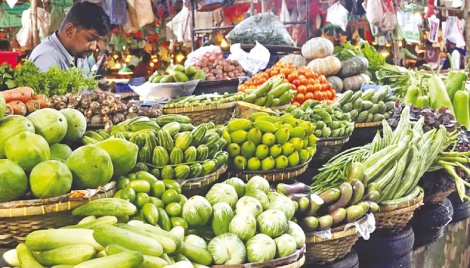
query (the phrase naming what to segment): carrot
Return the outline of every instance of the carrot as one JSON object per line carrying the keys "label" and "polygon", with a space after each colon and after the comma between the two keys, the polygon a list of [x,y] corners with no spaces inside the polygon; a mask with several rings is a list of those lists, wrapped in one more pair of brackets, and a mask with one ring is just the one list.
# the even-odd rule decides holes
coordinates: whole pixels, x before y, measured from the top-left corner
{"label": "carrot", "polygon": [[6,115],[12,115],[14,114],[13,109],[11,106],[12,105],[6,104],[5,116]]}
{"label": "carrot", "polygon": [[50,103],[50,99],[45,95],[41,94],[33,97],[34,100],[38,101],[41,106],[41,108],[46,108],[50,107],[51,101]]}
{"label": "carrot", "polygon": [[28,87],[19,87],[17,88],[0,92],[4,97],[6,102],[19,101],[23,102],[24,103],[32,99],[33,99],[34,92],[32,88]]}
{"label": "carrot", "polygon": [[29,101],[25,103],[25,104],[27,108],[28,113],[31,113],[37,110],[41,109],[41,106],[39,102],[35,100],[29,100]]}
{"label": "carrot", "polygon": [[27,111],[27,107],[26,106],[23,102],[19,101],[14,101],[6,103],[11,106],[12,109],[14,114],[23,115],[25,115]]}

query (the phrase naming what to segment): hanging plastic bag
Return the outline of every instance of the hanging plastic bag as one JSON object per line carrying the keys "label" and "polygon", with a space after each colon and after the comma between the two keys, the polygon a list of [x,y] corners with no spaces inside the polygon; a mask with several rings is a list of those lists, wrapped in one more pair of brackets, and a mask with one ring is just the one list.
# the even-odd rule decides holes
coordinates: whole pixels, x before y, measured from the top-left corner
{"label": "hanging plastic bag", "polygon": [[392,0],[383,0],[382,3],[382,9],[383,13],[381,22],[380,23],[380,29],[383,31],[388,31],[393,30],[396,28],[397,24],[397,19],[395,13],[395,9]]}
{"label": "hanging plastic bag", "polygon": [[367,0],[369,1],[363,3],[363,6],[366,11],[366,17],[370,24],[376,24],[378,25],[382,21],[383,15],[382,0]]}
{"label": "hanging plastic bag", "polygon": [[269,50],[260,43],[256,42],[256,45],[251,49],[249,53],[246,52],[242,49],[240,44],[233,44],[230,48],[231,53],[227,59],[230,60],[237,60],[246,72],[253,75],[266,68],[267,65],[271,56]]}
{"label": "hanging plastic bag", "polygon": [[282,4],[279,17],[280,17],[281,22],[290,22],[292,21],[291,18],[289,11],[287,7],[286,1],[284,0],[282,0]]}
{"label": "hanging plastic bag", "polygon": [[407,9],[405,6],[405,11],[404,11],[400,9],[397,11],[397,15],[398,23],[399,24],[404,38],[407,42],[408,43],[417,43],[419,44],[421,42],[420,37],[419,25],[421,25],[422,21],[422,20],[417,18],[414,14],[411,7]]}
{"label": "hanging plastic bag", "polygon": [[346,31],[346,29],[348,22],[348,17],[349,13],[347,9],[339,2],[336,2],[336,3],[329,7],[327,11],[326,21],[327,21],[334,25],[339,27],[344,31]]}
{"label": "hanging plastic bag", "polygon": [[462,33],[463,32],[462,25],[461,21],[455,16],[449,16],[446,21],[444,31],[445,35],[445,39],[453,43],[455,43],[457,47],[462,47],[466,45],[465,40]]}
{"label": "hanging plastic bag", "polygon": [[[23,12],[21,22],[22,20],[22,27],[17,34],[16,38],[21,47],[25,49],[32,49],[34,46],[32,38],[32,34],[33,30],[32,28],[31,11],[31,7]],[[39,39],[41,40],[47,37],[51,21],[49,13],[47,13],[45,9],[41,8],[37,8],[37,18],[39,33]]]}
{"label": "hanging plastic bag", "polygon": [[440,20],[434,15],[433,15],[428,18],[429,30],[430,28],[429,35],[429,41],[434,43],[438,42],[438,36],[439,26]]}

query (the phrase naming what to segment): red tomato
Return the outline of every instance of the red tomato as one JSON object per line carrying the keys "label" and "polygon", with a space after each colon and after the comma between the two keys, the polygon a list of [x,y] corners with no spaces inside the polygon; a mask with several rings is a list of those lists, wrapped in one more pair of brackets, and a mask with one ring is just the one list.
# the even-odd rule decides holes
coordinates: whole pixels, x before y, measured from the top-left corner
{"label": "red tomato", "polygon": [[289,68],[285,67],[283,68],[282,68],[280,73],[285,75],[287,77],[290,73],[291,72]]}
{"label": "red tomato", "polygon": [[316,82],[316,80],[312,78],[308,78],[307,81],[308,84],[312,84],[312,85],[318,82],[317,80]]}
{"label": "red tomato", "polygon": [[299,80],[301,85],[305,85],[305,87],[308,83],[308,82],[307,78],[299,76]]}
{"label": "red tomato", "polygon": [[330,91],[327,90],[322,92],[324,95],[326,100],[327,98],[328,100],[332,98],[332,93]]}
{"label": "red tomato", "polygon": [[279,71],[277,70],[272,70],[270,73],[271,77],[279,74]]}
{"label": "red tomato", "polygon": [[269,74],[265,72],[263,72],[262,74],[261,72],[261,77],[266,79],[266,80],[270,78]]}
{"label": "red tomato", "polygon": [[321,96],[321,91],[314,91],[313,94],[313,99],[317,100],[321,100],[322,94]]}
{"label": "red tomato", "polygon": [[297,79],[294,80],[290,83],[294,85],[297,87],[297,89],[300,84],[300,81]]}
{"label": "red tomato", "polygon": [[317,83],[316,83],[312,86],[314,86],[314,89],[312,90],[317,91],[321,91],[322,89],[322,88],[321,84]]}
{"label": "red tomato", "polygon": [[295,85],[291,84],[291,89],[293,90],[297,90],[297,87]]}
{"label": "red tomato", "polygon": [[297,93],[305,94],[307,93],[307,89],[305,85],[301,85],[297,87]]}
{"label": "red tomato", "polygon": [[295,101],[291,104],[297,107],[300,107],[300,103],[299,103]]}
{"label": "red tomato", "polygon": [[334,89],[330,89],[329,91],[330,91],[332,96],[331,98],[333,101],[336,97],[336,93]]}
{"label": "red tomato", "polygon": [[314,90],[314,85],[313,84],[309,84],[306,86],[307,92],[312,92],[313,94]]}
{"label": "red tomato", "polygon": [[325,83],[327,81],[325,76],[323,75],[319,75],[318,78],[320,82],[321,83]]}
{"label": "red tomato", "polygon": [[308,79],[312,78],[313,80],[314,76],[314,75],[312,71],[309,70],[305,72],[305,77]]}
{"label": "red tomato", "polygon": [[305,99],[314,99],[314,96],[312,92],[307,92],[305,95]]}
{"label": "red tomato", "polygon": [[327,84],[321,84],[322,90],[323,91],[327,91],[328,89],[328,88]]}
{"label": "red tomato", "polygon": [[298,77],[297,74],[292,73],[290,74],[289,74],[287,78],[290,83],[291,83],[295,80],[299,78]]}
{"label": "red tomato", "polygon": [[296,101],[300,103],[303,103],[305,101],[305,97],[304,94],[300,93],[298,93],[295,98]]}

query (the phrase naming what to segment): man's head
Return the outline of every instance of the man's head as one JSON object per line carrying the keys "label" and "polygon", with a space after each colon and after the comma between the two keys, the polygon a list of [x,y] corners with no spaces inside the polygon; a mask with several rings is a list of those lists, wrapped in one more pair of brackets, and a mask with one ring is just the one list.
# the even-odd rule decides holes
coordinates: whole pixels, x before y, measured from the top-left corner
{"label": "man's head", "polygon": [[86,1],[78,2],[73,5],[67,14],[62,23],[59,30],[59,36],[66,49],[75,57],[82,57],[89,53],[97,48],[97,44],[100,38],[108,34],[110,25],[109,18],[103,9],[103,8],[97,5]]}
{"label": "man's head", "polygon": [[425,43],[425,46],[428,48],[432,48],[433,45],[432,42],[431,43],[428,39]]}

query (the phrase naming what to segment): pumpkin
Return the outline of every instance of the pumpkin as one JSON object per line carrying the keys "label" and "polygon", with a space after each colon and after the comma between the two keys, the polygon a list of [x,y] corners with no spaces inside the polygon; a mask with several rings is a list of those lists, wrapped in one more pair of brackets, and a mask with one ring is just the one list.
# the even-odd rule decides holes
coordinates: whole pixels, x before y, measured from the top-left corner
{"label": "pumpkin", "polygon": [[307,65],[307,61],[303,56],[296,54],[288,54],[290,55],[283,56],[279,61],[287,65],[288,64],[292,64],[296,67],[305,66]]}
{"label": "pumpkin", "polygon": [[343,80],[337,76],[329,76],[328,78],[327,76],[327,81],[331,84],[336,93],[338,93],[342,92],[343,88]]}
{"label": "pumpkin", "polygon": [[363,73],[357,75],[348,77],[343,80],[344,90],[351,90],[356,91],[360,89],[363,83],[367,83],[370,82],[370,77],[367,75]]}
{"label": "pumpkin", "polygon": [[334,56],[326,56],[328,57],[311,60],[307,67],[316,73],[321,74],[327,76],[331,75],[335,75],[341,68],[341,63],[339,59]]}
{"label": "pumpkin", "polygon": [[333,43],[329,40],[325,38],[321,37],[316,37],[311,39],[304,44],[301,49],[302,56],[306,58],[307,60],[311,60],[319,58],[324,58],[333,54],[334,47]]}
{"label": "pumpkin", "polygon": [[368,59],[362,56],[356,56],[354,57],[349,59],[341,62],[341,69],[337,76],[339,76],[343,78],[359,74],[366,71],[369,65]]}

